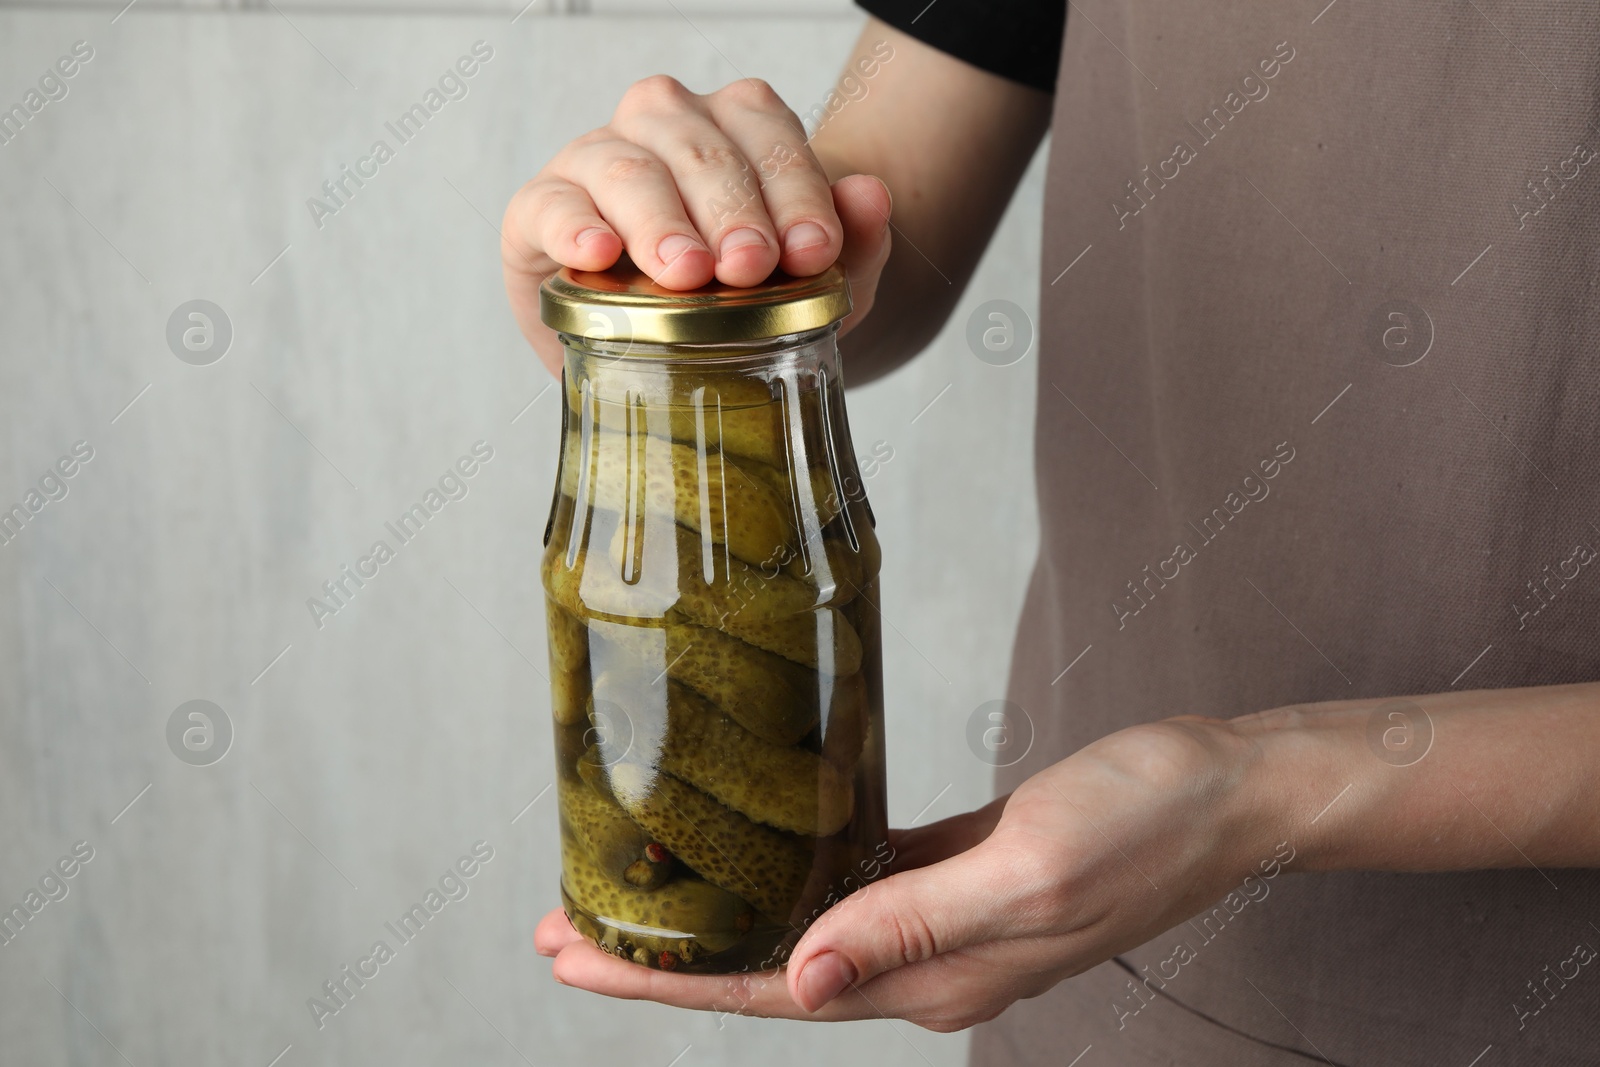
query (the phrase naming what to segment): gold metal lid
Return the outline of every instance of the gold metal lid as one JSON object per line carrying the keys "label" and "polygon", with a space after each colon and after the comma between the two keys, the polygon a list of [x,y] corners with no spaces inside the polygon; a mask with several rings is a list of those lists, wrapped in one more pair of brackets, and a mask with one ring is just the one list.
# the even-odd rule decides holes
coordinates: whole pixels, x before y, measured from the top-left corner
{"label": "gold metal lid", "polygon": [[722,344],[771,338],[818,329],[845,317],[852,309],[846,277],[838,265],[812,277],[796,278],[777,271],[756,287],[737,287],[717,283],[691,290],[673,290],[658,285],[624,255],[614,267],[596,273],[563,267],[540,286],[541,319],[558,332],[599,340],[656,344]]}

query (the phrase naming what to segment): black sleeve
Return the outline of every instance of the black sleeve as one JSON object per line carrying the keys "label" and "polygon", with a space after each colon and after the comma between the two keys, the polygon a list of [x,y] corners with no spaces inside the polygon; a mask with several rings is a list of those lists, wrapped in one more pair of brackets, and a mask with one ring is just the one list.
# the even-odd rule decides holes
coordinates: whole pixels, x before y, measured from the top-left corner
{"label": "black sleeve", "polygon": [[874,17],[935,48],[976,67],[1036,89],[1054,93],[1064,30],[1067,0],[857,0],[857,5]]}

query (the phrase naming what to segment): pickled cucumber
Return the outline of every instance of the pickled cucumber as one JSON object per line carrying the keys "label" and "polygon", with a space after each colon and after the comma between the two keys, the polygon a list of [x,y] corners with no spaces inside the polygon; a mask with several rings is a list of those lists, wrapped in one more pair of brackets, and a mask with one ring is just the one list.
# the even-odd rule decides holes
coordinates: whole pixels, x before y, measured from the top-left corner
{"label": "pickled cucumber", "polygon": [[773,433],[772,409],[740,409],[723,407],[721,411],[720,435],[708,433],[708,442],[714,440],[722,451],[743,462],[766,464],[781,464],[784,460],[784,448],[782,432]]}
{"label": "pickled cucumber", "polygon": [[775,564],[763,570],[731,555],[723,548],[684,526],[676,526],[675,570],[650,567],[653,558],[624,561],[625,543],[642,543],[641,531],[619,523],[610,543],[609,559],[618,576],[627,572],[640,599],[673,605],[687,620],[721,628],[721,620],[731,618],[758,621],[787,618],[816,608],[818,600],[815,588],[778,572]]}
{"label": "pickled cucumber", "polygon": [[879,608],[879,583],[875,575],[868,577],[860,589],[860,594],[840,608],[856,631],[865,648],[880,649],[882,638],[882,620]]}
{"label": "pickled cucumber", "polygon": [[[796,663],[834,675],[852,674],[861,667],[862,645],[853,627],[840,612],[832,608],[823,609],[783,619],[748,620],[735,616],[720,620],[693,620],[718,628],[757,648],[780,655]],[[681,619],[683,613],[673,612]]]}
{"label": "pickled cucumber", "polygon": [[641,625],[649,625],[665,613],[673,603],[670,596],[663,598],[660,592],[624,582],[596,552],[594,566],[589,566],[589,553],[580,550],[573,566],[569,568],[563,559],[546,560],[544,571],[545,585],[549,599],[587,628],[592,627],[596,616],[623,618]]}
{"label": "pickled cucumber", "polygon": [[[794,538],[790,506],[763,482],[747,474],[733,459],[711,450],[702,457],[697,448],[676,442],[652,441],[644,435],[630,436],[603,430],[591,435],[590,450],[586,456],[580,434],[569,433],[562,465],[561,492],[595,507],[628,515],[646,512],[673,515],[679,523],[709,535],[715,544],[726,544],[735,557],[757,565],[785,557]],[[579,494],[579,483],[587,475],[587,495]]]}
{"label": "pickled cucumber", "polygon": [[692,690],[675,682],[669,684],[669,720],[660,767],[755,821],[778,828],[814,836],[834,834],[849,822],[853,804],[853,783],[833,764],[804,749],[772,744],[750,733]]}
{"label": "pickled cucumber", "polygon": [[[601,428],[627,433],[632,417],[639,432],[689,443],[702,439],[734,455],[780,466],[786,461],[781,404],[773,398],[773,386],[764,380],[724,374],[696,379],[649,379],[633,368],[593,368],[590,379],[590,410]],[[576,418],[582,418],[584,401],[574,380],[566,388],[569,408]]]}
{"label": "pickled cucumber", "polygon": [[[580,840],[563,849],[563,884],[573,901],[605,922],[621,927],[652,928],[689,935],[707,952],[717,952],[734,946],[752,927],[755,917],[751,905],[737,896],[701,879],[686,877],[675,878],[661,886],[642,889],[620,886],[610,880]],[[683,951],[682,942],[677,938],[632,934],[631,941],[648,943],[655,951]]]}
{"label": "pickled cucumber", "polygon": [[587,696],[586,688],[587,642],[583,624],[552,600],[546,598],[549,659],[551,668],[552,710],[557,723],[569,725],[583,721]]}
{"label": "pickled cucumber", "polygon": [[806,554],[796,554],[782,565],[782,575],[819,589],[823,599],[841,602],[848,601],[858,596],[866,582],[876,573],[876,540],[872,537],[862,538],[862,551],[856,552],[842,536],[823,535],[806,543]]}
{"label": "pickled cucumber", "polygon": [[604,795],[582,780],[564,778],[558,781],[558,794],[561,817],[576,838],[584,843],[599,868],[612,883],[639,889],[653,889],[665,883],[672,873],[671,854],[626,814],[609,795]]}
{"label": "pickled cucumber", "polygon": [[[586,553],[580,553],[579,568],[553,571],[552,595],[574,612],[581,612],[586,603],[591,611],[638,620],[641,625],[653,625],[656,615],[668,623],[685,623],[719,629],[758,648],[830,674],[850,674],[861,667],[862,644],[850,621],[830,607],[817,608],[817,590],[783,574],[768,575],[724,554],[720,546],[709,546],[713,581],[704,580],[705,547],[695,533],[680,526],[670,573],[653,559],[624,559],[625,546],[643,539],[628,536],[630,527],[619,524],[611,539],[606,566],[586,567]],[[584,578],[582,592],[577,587],[580,572]]]}
{"label": "pickled cucumber", "polygon": [[822,744],[822,755],[830,764],[844,771],[852,770],[860,757],[870,724],[868,712],[869,692],[865,677],[860,672],[834,680],[827,719],[824,724]]}
{"label": "pickled cucumber", "polygon": [[587,638],[582,621],[553,601],[547,599],[547,626],[552,667],[571,672],[581,670],[588,661]]}
{"label": "pickled cucumber", "polygon": [[765,915],[785,922],[800,897],[811,868],[812,849],[804,839],[759,825],[670,774],[625,761],[601,769],[593,752],[579,764],[586,779],[603,781],[626,812],[683,862],[706,880],[743,898]]}
{"label": "pickled cucumber", "polygon": [[605,698],[623,707],[634,721],[653,726],[657,709],[664,707],[664,695],[650,693],[663,676],[679,682],[705,697],[751,733],[767,741],[787,745],[796,743],[818,723],[817,673],[780,656],[751,646],[719,630],[695,625],[670,623],[662,627],[594,621],[589,626],[595,641],[592,654],[601,673],[611,676]]}
{"label": "pickled cucumber", "polygon": [[574,725],[586,722],[588,698],[588,678],[586,669],[571,671],[554,668],[550,677],[551,689],[552,713],[557,723],[563,725]]}
{"label": "pickled cucumber", "polygon": [[[810,505],[819,525],[825,525],[833,520],[842,509],[843,501],[831,474],[826,466],[816,465],[807,469],[811,495]],[[771,488],[781,501],[796,502],[795,486],[786,457],[775,463],[747,461],[741,465],[745,471]]]}
{"label": "pickled cucumber", "polygon": [[754,647],[716,629],[691,625],[667,625],[664,652],[669,676],[701,694],[754,735],[777,744],[792,745],[818,724],[817,685],[814,673],[785,658]]}

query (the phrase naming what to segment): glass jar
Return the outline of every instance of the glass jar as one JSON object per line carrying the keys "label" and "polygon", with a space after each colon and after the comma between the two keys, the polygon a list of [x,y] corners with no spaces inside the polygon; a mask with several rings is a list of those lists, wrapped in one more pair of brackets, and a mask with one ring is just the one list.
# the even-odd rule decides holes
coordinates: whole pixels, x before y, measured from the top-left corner
{"label": "glass jar", "polygon": [[577,929],[607,951],[648,966],[694,973],[730,973],[778,967],[807,925],[827,908],[885,871],[888,863],[878,590],[879,550],[849,435],[835,334],[850,305],[845,278],[837,269],[804,280],[778,275],[755,289],[664,290],[626,261],[603,273],[559,271],[541,289],[542,316],[565,344],[562,446],[556,493],[545,533],[542,575],[546,591],[565,910]]}

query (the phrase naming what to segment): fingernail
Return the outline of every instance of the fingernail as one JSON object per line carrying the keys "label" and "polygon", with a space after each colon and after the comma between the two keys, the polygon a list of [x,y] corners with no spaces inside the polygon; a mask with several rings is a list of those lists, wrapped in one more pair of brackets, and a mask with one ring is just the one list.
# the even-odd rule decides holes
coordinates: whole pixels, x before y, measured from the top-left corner
{"label": "fingernail", "polygon": [[798,981],[798,990],[800,1005],[813,1014],[834,999],[857,979],[854,966],[839,953],[830,951],[820,954],[807,963]]}
{"label": "fingernail", "polygon": [[602,227],[590,227],[577,234],[575,238],[575,243],[580,246],[585,244],[595,238],[606,234],[610,231]]}
{"label": "fingernail", "polygon": [[732,252],[749,247],[764,247],[768,244],[765,237],[761,232],[745,226],[730,232],[724,236],[719,247],[719,258],[726,259]]}
{"label": "fingernail", "polygon": [[786,253],[792,254],[820,246],[825,246],[828,242],[828,234],[819,224],[812,222],[802,222],[791,227],[784,236],[784,249]]}
{"label": "fingernail", "polygon": [[704,246],[697,239],[681,234],[674,234],[663,239],[658,245],[657,254],[665,265],[670,265],[687,253],[698,250],[702,250]]}

